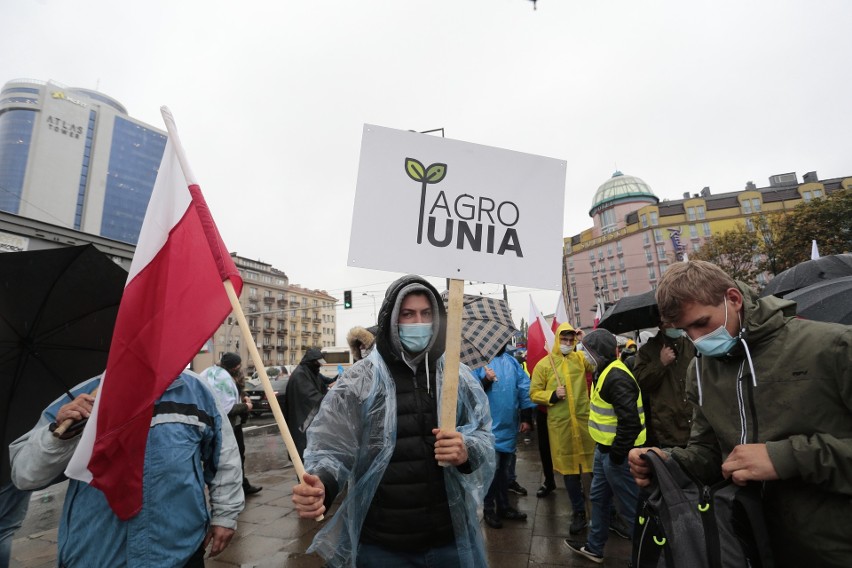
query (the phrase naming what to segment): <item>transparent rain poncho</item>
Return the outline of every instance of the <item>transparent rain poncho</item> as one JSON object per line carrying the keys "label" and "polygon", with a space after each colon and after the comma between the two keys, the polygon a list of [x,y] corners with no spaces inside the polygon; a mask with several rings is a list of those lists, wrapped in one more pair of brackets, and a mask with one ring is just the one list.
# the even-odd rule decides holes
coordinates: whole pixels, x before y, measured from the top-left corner
{"label": "transparent rain poncho", "polygon": [[[316,536],[308,552],[316,552],[324,558],[330,567],[354,567],[361,528],[376,490],[393,453],[396,439],[397,419],[395,384],[378,350],[373,350],[367,358],[350,368],[328,393],[310,429],[305,457],[305,470],[312,474],[324,473],[336,479],[341,490],[347,493],[337,512]],[[466,366],[461,365],[456,429],[464,435],[472,473],[464,474],[455,467],[444,467],[445,482],[461,565],[467,567],[487,567],[477,511],[492,480],[495,469],[495,455],[490,412],[485,394]],[[439,415],[444,362],[443,355],[437,362],[438,408]]]}

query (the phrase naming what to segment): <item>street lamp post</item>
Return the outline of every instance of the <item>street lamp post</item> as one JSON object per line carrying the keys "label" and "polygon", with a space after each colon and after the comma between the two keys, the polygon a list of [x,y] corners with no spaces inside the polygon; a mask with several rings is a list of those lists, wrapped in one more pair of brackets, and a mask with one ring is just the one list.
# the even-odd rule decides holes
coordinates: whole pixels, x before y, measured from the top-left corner
{"label": "street lamp post", "polygon": [[368,296],[372,299],[373,305],[373,321],[375,324],[377,315],[376,307],[376,303],[375,294],[365,292],[361,294],[364,296]]}

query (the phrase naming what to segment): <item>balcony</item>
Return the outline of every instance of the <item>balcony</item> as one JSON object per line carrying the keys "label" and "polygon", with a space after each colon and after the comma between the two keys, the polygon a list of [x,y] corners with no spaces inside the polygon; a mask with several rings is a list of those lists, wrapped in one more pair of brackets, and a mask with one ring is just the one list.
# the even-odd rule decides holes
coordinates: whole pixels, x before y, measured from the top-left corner
{"label": "balcony", "polygon": [[302,331],[301,333],[302,337],[310,337],[311,333],[312,332],[306,331]]}
{"label": "balcony", "polygon": [[321,332],[313,332],[313,337],[316,339],[321,337]]}
{"label": "balcony", "polygon": [[321,318],[317,317],[314,317],[312,321],[314,324],[318,324],[322,323],[322,322]]}
{"label": "balcony", "polygon": [[279,336],[287,336],[288,334],[288,330],[286,329],[280,329],[276,331]]}
{"label": "balcony", "polygon": [[264,296],[263,300],[264,304],[271,305],[275,302],[275,298],[271,296]]}
{"label": "balcony", "polygon": [[307,344],[302,344],[301,347],[302,350],[305,351],[306,351],[311,348],[311,346]]}
{"label": "balcony", "polygon": [[288,300],[284,299],[278,299],[277,301],[277,305],[280,307],[287,307],[288,303]]}
{"label": "balcony", "polygon": [[285,345],[277,345],[276,348],[277,351],[282,352],[286,351],[289,348]]}

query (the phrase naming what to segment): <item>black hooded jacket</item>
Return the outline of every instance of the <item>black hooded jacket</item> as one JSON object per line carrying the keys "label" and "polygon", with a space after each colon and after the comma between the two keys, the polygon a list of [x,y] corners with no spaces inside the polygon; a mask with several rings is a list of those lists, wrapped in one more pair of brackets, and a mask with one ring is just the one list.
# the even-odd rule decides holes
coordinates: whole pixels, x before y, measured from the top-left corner
{"label": "black hooded jacket", "polygon": [[316,414],[328,389],[319,372],[320,366],[315,362],[322,358],[322,353],[317,349],[312,348],[308,350],[290,377],[286,389],[285,403],[282,411],[300,457],[303,457],[307,442],[306,430],[313,418]]}
{"label": "black hooded jacket", "polygon": [[[635,441],[642,431],[642,425],[637,409],[637,402],[640,392],[639,386],[633,377],[619,368],[613,368],[608,373],[600,393],[601,398],[613,406],[618,421],[615,438],[611,446],[597,445],[602,452],[609,452],[611,461],[616,464],[623,463],[628,453],[634,446]],[[595,359],[597,366],[594,382],[613,363],[617,360],[617,341],[611,333],[605,330],[596,330],[586,335],[582,340],[585,349]]]}
{"label": "black hooded jacket", "polygon": [[[399,279],[388,288],[378,318],[378,328],[375,345],[390,371],[395,385],[398,423],[395,449],[366,516],[361,534],[361,541],[403,551],[423,550],[448,544],[455,540],[445,486],[443,469],[434,458],[435,437],[431,432],[438,424],[436,377],[437,361],[443,353],[446,340],[446,311],[435,288],[422,278],[410,275]],[[414,291],[424,292],[429,296],[433,311],[433,336],[426,351],[412,356],[402,349],[398,332],[398,311],[403,297]]]}

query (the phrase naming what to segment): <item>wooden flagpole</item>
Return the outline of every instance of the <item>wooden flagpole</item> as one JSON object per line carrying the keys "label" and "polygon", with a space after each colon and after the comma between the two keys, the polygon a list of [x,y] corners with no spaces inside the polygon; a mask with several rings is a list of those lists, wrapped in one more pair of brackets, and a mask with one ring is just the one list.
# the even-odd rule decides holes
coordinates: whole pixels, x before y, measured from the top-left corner
{"label": "wooden flagpole", "polygon": [[[449,279],[448,294],[447,324],[444,371],[441,395],[441,411],[439,419],[439,428],[445,432],[454,432],[456,428],[456,416],[457,412],[460,363],[462,307],[463,305],[464,281],[459,279]],[[438,463],[443,466],[449,465],[443,462]]]}
{"label": "wooden flagpole", "polygon": [[[233,312],[238,322],[244,342],[248,347],[251,358],[258,372],[266,396],[291,460],[292,460],[298,478],[301,482],[305,473],[304,466],[284,417],[260,355],[232,283],[230,280],[224,280],[224,286],[232,306]],[[324,520],[322,514],[316,521]]]}

